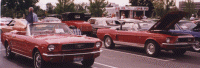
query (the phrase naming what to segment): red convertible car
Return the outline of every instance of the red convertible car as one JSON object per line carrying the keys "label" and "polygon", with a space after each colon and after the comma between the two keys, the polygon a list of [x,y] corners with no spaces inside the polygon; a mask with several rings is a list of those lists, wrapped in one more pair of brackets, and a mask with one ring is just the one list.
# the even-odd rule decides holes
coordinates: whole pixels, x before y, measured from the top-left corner
{"label": "red convertible car", "polygon": [[71,27],[72,26],[77,28],[80,29],[82,34],[87,34],[85,35],[91,36],[92,34],[92,28],[91,24],[85,21],[85,19],[89,18],[88,17],[88,14],[80,13],[66,12],[67,13],[63,13],[62,16],[62,23],[64,23]]}
{"label": "red convertible car", "polygon": [[142,22],[126,23],[123,25],[117,28],[103,29],[99,29],[97,32],[97,37],[103,41],[106,48],[114,48],[115,46],[115,44],[128,45],[133,46],[140,47],[144,48],[148,56],[157,56],[161,50],[161,49],[168,50],[172,50],[175,54],[179,55],[183,55],[186,51],[186,49],[191,47],[192,44],[196,44],[193,42],[195,41],[193,36],[188,34],[174,33],[169,32],[170,27],[174,26],[178,21],[186,15],[186,13],[184,12],[171,12],[166,15],[160,20],[156,23],[146,22]]}
{"label": "red convertible car", "polygon": [[35,68],[40,68],[44,66],[45,62],[70,62],[81,61],[84,67],[85,66],[89,66],[93,65],[95,58],[96,58],[101,55],[100,54],[101,51],[100,48],[102,45],[102,44],[101,40],[94,38],[83,36],[78,36],[73,34],[68,27],[63,23],[37,23],[33,24],[28,24],[25,31],[21,31],[13,30],[15,31],[8,32],[1,34],[1,41],[6,49],[6,57],[11,58],[16,54],[29,58],[34,60],[34,64]]}

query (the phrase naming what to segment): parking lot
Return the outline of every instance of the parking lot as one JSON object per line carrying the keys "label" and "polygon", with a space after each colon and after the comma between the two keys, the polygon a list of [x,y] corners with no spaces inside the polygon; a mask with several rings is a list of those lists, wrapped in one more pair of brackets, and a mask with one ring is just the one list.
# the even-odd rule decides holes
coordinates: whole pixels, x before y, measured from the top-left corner
{"label": "parking lot", "polygon": [[[166,51],[162,51],[158,57],[148,57],[145,53],[144,49],[137,48],[128,46],[123,46],[117,45],[115,49],[106,49],[104,46],[100,49],[103,50],[100,56],[95,60],[94,65],[90,68],[148,68],[170,68],[199,68],[200,62],[200,54],[199,52],[187,51],[184,56],[178,56],[174,55],[171,51],[167,52]],[[5,49],[3,45],[1,43],[0,46],[0,68],[33,68],[33,60],[17,55],[12,59],[7,59],[5,55]],[[81,68],[83,67],[81,63],[80,62],[77,62],[73,63],[59,63],[53,64],[49,63],[45,66],[48,68]]]}

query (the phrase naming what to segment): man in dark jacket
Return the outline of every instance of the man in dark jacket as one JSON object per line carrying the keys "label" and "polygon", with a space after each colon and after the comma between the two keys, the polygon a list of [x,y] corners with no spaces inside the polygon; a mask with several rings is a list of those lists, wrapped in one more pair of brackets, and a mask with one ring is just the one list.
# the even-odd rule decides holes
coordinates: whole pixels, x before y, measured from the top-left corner
{"label": "man in dark jacket", "polygon": [[26,18],[26,20],[30,23],[38,22],[38,20],[37,13],[36,15],[33,11],[33,7],[30,7],[29,9],[29,13]]}

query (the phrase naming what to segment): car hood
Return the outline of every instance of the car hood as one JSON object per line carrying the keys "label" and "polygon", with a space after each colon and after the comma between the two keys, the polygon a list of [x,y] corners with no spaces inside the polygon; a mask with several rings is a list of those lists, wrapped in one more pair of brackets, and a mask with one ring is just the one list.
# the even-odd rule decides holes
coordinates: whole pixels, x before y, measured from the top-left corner
{"label": "car hood", "polygon": [[65,34],[60,35],[62,34],[58,35],[44,35],[34,36],[34,38],[41,40],[43,40],[50,44],[64,44],[79,43],[94,43],[101,40],[98,40],[100,39],[90,37],[82,36],[73,35]]}
{"label": "car hood", "polygon": [[170,32],[179,33],[190,34],[194,36],[195,37],[200,37],[200,32],[196,32],[188,30],[177,30],[179,31],[174,30],[170,30]]}
{"label": "car hood", "polygon": [[163,30],[167,31],[172,27],[180,20],[187,14],[186,12],[178,11],[174,12],[172,12],[168,13],[158,21],[156,21],[158,22],[154,24],[149,30],[150,31],[159,30]]}

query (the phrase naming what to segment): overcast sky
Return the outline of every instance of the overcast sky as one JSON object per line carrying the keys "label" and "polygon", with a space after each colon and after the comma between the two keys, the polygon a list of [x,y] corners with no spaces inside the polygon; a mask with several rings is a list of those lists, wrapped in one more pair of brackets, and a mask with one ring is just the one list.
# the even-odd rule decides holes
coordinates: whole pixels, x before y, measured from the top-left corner
{"label": "overcast sky", "polygon": [[[46,10],[46,3],[51,3],[55,6],[57,5],[55,4],[59,2],[56,0],[39,0],[39,2],[35,5],[39,5],[43,10]],[[131,4],[129,2],[129,0],[105,0],[111,3],[115,3],[120,5],[118,6],[123,6]],[[74,3],[83,3],[81,2],[89,3],[89,0],[74,0]],[[176,5],[178,6],[179,5],[179,1],[186,1],[184,0],[176,0]],[[200,2],[200,0],[193,0],[196,2]]]}

